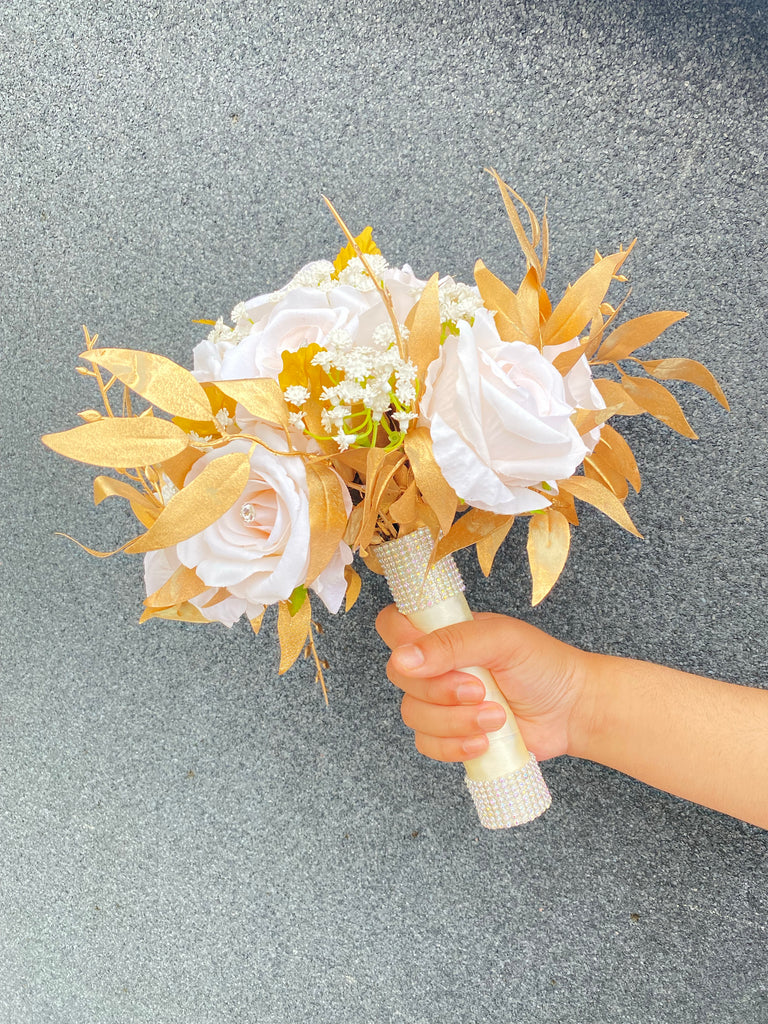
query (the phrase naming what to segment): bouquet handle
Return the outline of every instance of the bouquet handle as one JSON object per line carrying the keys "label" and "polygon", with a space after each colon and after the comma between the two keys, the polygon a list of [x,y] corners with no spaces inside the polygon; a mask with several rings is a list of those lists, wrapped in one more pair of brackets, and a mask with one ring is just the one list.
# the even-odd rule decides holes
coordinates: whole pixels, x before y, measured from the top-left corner
{"label": "bouquet handle", "polygon": [[[474,801],[482,826],[491,829],[508,828],[534,820],[551,805],[551,797],[535,757],[526,747],[509,704],[489,671],[479,667],[469,666],[461,669],[477,677],[486,689],[485,698],[503,706],[507,717],[503,727],[489,734],[489,748],[485,753],[464,763],[466,774],[465,781]],[[448,555],[425,574],[434,543],[429,530],[423,529],[376,547],[376,554],[384,571],[398,609],[423,633],[473,619],[463,593],[464,585],[453,558]]]}

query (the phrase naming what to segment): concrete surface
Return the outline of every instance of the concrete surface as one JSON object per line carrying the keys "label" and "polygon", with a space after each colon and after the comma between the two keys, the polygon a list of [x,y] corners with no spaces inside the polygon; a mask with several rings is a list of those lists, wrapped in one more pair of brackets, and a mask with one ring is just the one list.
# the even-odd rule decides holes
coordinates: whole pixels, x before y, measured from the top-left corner
{"label": "concrete surface", "polygon": [[92,560],[55,530],[107,550],[129,536],[129,514],[117,502],[89,507],[90,470],[45,451],[38,436],[67,426],[97,398],[74,372],[84,322],[109,345],[154,349],[185,363],[201,333],[190,320],[228,312],[238,300],[278,286],[306,259],[334,256],[341,238],[319,195],[327,193],[355,228],[371,223],[389,260],[468,279],[477,256],[515,280],[523,267],[486,166],[494,166],[538,208],[548,195],[553,237],[550,283],[560,291],[592,257],[636,236],[629,313],[679,307],[691,312],[653,351],[703,359],[725,386],[732,414],[686,384],[674,388],[701,439],[691,443],[642,417],[624,428],[639,457],[645,487],[628,505],[646,540],[638,542],[598,515],[584,514],[564,578],[543,606],[530,610],[523,534],[513,530],[491,583],[462,558],[473,606],[521,615],[567,641],[753,685],[766,685],[766,273],[766,7],[757,3],[402,3],[70,2],[60,5],[8,0],[3,4],[2,209],[2,630],[0,634],[0,1023],[5,1024],[277,1024],[310,1021],[338,1024],[541,1022],[548,1024],[755,1024],[766,1021],[766,832],[658,792],[602,767],[564,758],[545,766],[555,805],[537,824],[501,835],[480,830],[457,769],[428,762],[413,750],[371,621],[386,597],[381,581],[367,577],[362,599],[346,620],[325,622],[331,705],[326,709],[306,667],[279,679],[273,635],[155,622],[138,626],[142,589],[139,559]]}

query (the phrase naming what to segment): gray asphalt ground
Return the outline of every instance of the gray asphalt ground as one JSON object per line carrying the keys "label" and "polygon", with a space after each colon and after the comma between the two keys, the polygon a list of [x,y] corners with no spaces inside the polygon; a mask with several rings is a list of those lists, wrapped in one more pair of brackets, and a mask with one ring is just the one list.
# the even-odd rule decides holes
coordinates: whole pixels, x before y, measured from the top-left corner
{"label": "gray asphalt ground", "polygon": [[3,1024],[444,1024],[625,1024],[755,1024],[768,1021],[767,833],[659,792],[600,766],[563,758],[545,765],[555,804],[537,824],[498,834],[479,828],[458,768],[423,760],[402,723],[372,619],[387,599],[382,581],[366,574],[364,595],[349,617],[325,621],[331,705],[326,709],[308,666],[278,679],[274,632],[138,621],[143,593],[139,558],[91,559],[55,530],[106,550],[130,536],[130,514],[116,501],[90,507],[91,470],[44,450],[39,435],[70,426],[97,398],[74,370],[84,322],[108,345],[156,350],[188,365],[200,331],[191,320],[227,314],[237,301],[279,286],[306,260],[334,256],[341,238],[319,195],[326,192],[356,230],[371,222],[389,261],[469,279],[477,256],[514,283],[524,269],[487,166],[493,166],[538,208],[549,197],[552,289],[559,292],[602,252],[639,237],[630,263],[632,315],[665,308],[691,311],[652,350],[706,361],[726,389],[733,412],[688,385],[674,386],[701,440],[687,441],[646,417],[623,421],[643,472],[644,490],[627,505],[646,539],[637,541],[597,514],[585,512],[563,580],[543,605],[531,611],[523,532],[512,531],[491,582],[460,557],[472,606],[518,615],[578,646],[657,661],[754,686],[766,686],[766,202],[766,7],[759,3],[393,3],[108,2],[6,0],[2,7],[2,462],[2,630],[0,634],[0,1020]]}

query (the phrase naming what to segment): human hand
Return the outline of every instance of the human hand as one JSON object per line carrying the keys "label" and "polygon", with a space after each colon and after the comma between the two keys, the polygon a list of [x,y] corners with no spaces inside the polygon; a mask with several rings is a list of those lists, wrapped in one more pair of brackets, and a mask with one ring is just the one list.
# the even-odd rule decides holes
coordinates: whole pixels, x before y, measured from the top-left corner
{"label": "human hand", "polygon": [[555,639],[531,625],[503,615],[485,613],[475,614],[474,620],[453,625],[428,634],[421,633],[391,604],[380,613],[375,624],[380,635],[393,651],[386,668],[389,679],[404,692],[401,711],[405,725],[414,730],[417,749],[426,756],[442,761],[464,761],[481,755],[488,747],[487,734],[504,725],[505,713],[499,704],[484,700],[484,687],[473,675],[460,671],[465,666],[487,667],[508,700],[528,749],[540,760],[575,751],[589,718],[587,686],[589,655]]}

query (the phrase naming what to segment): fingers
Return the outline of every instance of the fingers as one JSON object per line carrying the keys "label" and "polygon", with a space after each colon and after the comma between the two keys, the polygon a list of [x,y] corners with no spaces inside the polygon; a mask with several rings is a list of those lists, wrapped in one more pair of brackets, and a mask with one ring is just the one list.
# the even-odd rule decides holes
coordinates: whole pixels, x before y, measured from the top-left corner
{"label": "fingers", "polygon": [[501,728],[506,720],[506,713],[500,705],[492,702],[485,702],[468,706],[444,706],[423,702],[406,694],[402,701],[401,712],[404,723],[416,732],[443,738],[466,738]]}
{"label": "fingers", "polygon": [[417,750],[424,755],[437,761],[450,762],[462,762],[478,756],[488,749],[489,742],[485,734],[461,739],[447,739],[417,732],[414,737]]}
{"label": "fingers", "polygon": [[384,624],[391,639],[396,642],[390,661],[395,672],[418,678],[436,677],[470,666],[491,666],[496,662],[509,665],[525,648],[532,627],[505,616],[489,615],[439,629],[432,633],[414,636],[413,626],[410,633],[402,624],[389,617]]}
{"label": "fingers", "polygon": [[425,635],[413,626],[406,617],[399,612],[394,604],[390,604],[379,613],[376,620],[376,628],[382,638],[391,649],[406,644],[414,643]]}

